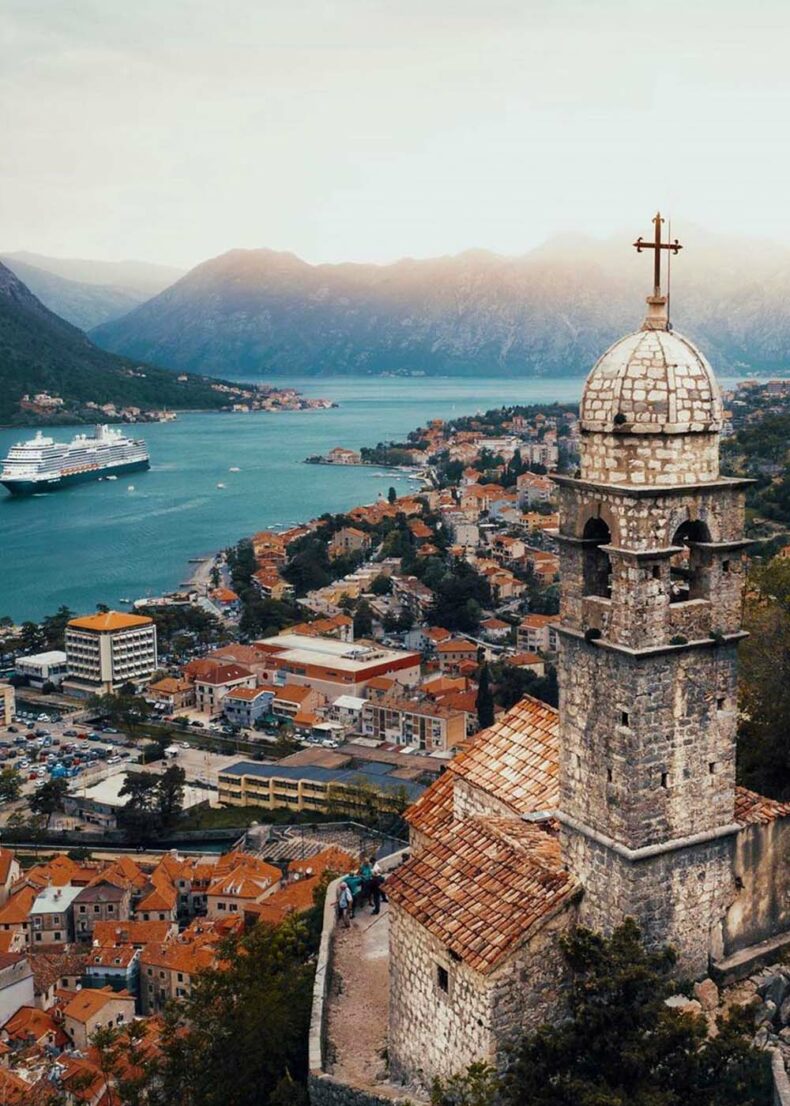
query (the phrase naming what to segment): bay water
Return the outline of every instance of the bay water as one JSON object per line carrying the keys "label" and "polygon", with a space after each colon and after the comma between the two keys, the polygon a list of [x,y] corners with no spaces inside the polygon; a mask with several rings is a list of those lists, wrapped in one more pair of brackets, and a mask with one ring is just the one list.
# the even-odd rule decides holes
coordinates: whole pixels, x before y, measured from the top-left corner
{"label": "bay water", "polygon": [[[128,434],[146,439],[151,455],[151,470],[26,498],[13,498],[0,488],[0,614],[19,620],[40,618],[64,603],[77,613],[91,613],[99,602],[122,608],[123,601],[172,590],[191,576],[190,562],[262,529],[305,521],[326,511],[339,512],[385,495],[391,484],[401,495],[418,486],[402,475],[399,480],[373,468],[305,465],[304,458],[339,445],[355,448],[402,437],[431,418],[451,418],[511,403],[578,402],[584,379],[511,379],[341,378],[278,381],[267,377],[267,382],[293,385],[309,396],[323,396],[340,404],[331,410],[273,413],[185,413],[172,423],[131,425]],[[0,430],[0,459],[14,442],[32,437],[32,430]],[[48,430],[59,441],[68,441],[79,428]]]}

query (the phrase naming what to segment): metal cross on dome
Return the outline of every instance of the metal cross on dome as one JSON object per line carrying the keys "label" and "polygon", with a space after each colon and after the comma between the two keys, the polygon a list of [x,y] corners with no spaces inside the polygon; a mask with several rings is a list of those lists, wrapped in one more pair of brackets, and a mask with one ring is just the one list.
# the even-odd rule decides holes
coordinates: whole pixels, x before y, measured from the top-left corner
{"label": "metal cross on dome", "polygon": [[658,211],[652,221],[655,227],[654,242],[645,241],[641,236],[633,244],[639,253],[650,249],[654,250],[654,297],[661,297],[661,250],[668,250],[676,254],[683,248],[677,238],[670,242],[661,242],[661,227],[664,221]]}

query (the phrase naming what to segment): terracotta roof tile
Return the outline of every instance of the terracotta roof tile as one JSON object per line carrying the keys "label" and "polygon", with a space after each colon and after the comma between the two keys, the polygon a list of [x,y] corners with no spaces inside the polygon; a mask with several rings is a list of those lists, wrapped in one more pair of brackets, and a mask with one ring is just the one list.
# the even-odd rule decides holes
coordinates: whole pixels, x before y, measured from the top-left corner
{"label": "terracotta roof tile", "polygon": [[779,818],[790,816],[790,802],[780,802],[767,798],[740,786],[735,787],[735,821],[743,826],[751,824],[766,824]]}
{"label": "terracotta roof tile", "polygon": [[490,972],[537,927],[581,890],[563,864],[556,829],[552,823],[532,824],[517,819],[473,817],[446,827],[440,839],[431,842],[419,855],[402,865],[387,881],[388,898],[431,932],[443,945],[477,972]]}
{"label": "terracotta roof tile", "polygon": [[34,887],[23,885],[11,896],[0,910],[0,924],[21,924],[27,922],[33,902],[37,896],[38,890]]}
{"label": "terracotta roof tile", "polygon": [[440,834],[452,821],[453,811],[453,788],[454,778],[451,772],[445,771],[436,779],[408,809],[405,815],[410,827],[427,836],[433,838]]}
{"label": "terracotta roof tile", "polygon": [[84,988],[75,994],[74,998],[65,1006],[63,1012],[65,1016],[82,1023],[86,1023],[102,1010],[109,1002],[126,999],[133,1000],[133,996],[126,990],[115,991],[110,987],[104,988]]}
{"label": "terracotta roof tile", "polygon": [[99,921],[94,924],[92,934],[94,947],[113,947],[117,945],[131,945],[139,947],[149,943],[164,943],[174,928],[174,923],[167,921],[148,921],[130,920],[126,921]]}
{"label": "terracotta roof tile", "polygon": [[450,770],[471,785],[484,791],[510,806],[517,814],[533,813],[539,810],[554,809],[558,801],[558,769],[559,747],[557,710],[530,696],[526,696],[493,725],[479,734],[467,752],[450,765]]}

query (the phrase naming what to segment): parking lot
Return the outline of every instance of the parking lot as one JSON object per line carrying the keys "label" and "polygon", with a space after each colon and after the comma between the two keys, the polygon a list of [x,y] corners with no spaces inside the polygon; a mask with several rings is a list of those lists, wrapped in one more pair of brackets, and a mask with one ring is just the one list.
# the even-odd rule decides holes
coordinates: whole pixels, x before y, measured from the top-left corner
{"label": "parking lot", "polygon": [[36,715],[18,711],[14,723],[0,731],[0,766],[15,767],[23,779],[22,794],[28,794],[49,778],[64,778],[69,781],[76,779],[91,781],[134,760],[137,755],[132,743],[127,737],[112,729],[99,731],[61,719],[43,709]]}

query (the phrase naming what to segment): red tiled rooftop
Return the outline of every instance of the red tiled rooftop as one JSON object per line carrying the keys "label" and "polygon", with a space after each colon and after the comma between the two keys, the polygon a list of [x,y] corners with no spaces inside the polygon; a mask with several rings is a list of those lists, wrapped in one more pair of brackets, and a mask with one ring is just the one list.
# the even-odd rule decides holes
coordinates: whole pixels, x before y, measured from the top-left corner
{"label": "red tiled rooftop", "polygon": [[558,801],[558,771],[559,743],[557,710],[530,696],[526,696],[491,727],[478,734],[466,755],[450,764],[450,770],[473,786],[487,792],[513,808],[514,812],[521,814],[555,808]]}
{"label": "red tiled rooftop", "polygon": [[447,826],[439,839],[430,842],[423,851],[400,867],[387,881],[387,892],[391,902],[408,913],[453,953],[477,972],[490,972],[540,925],[581,889],[564,866],[554,825],[525,823],[517,819],[475,817]]}

